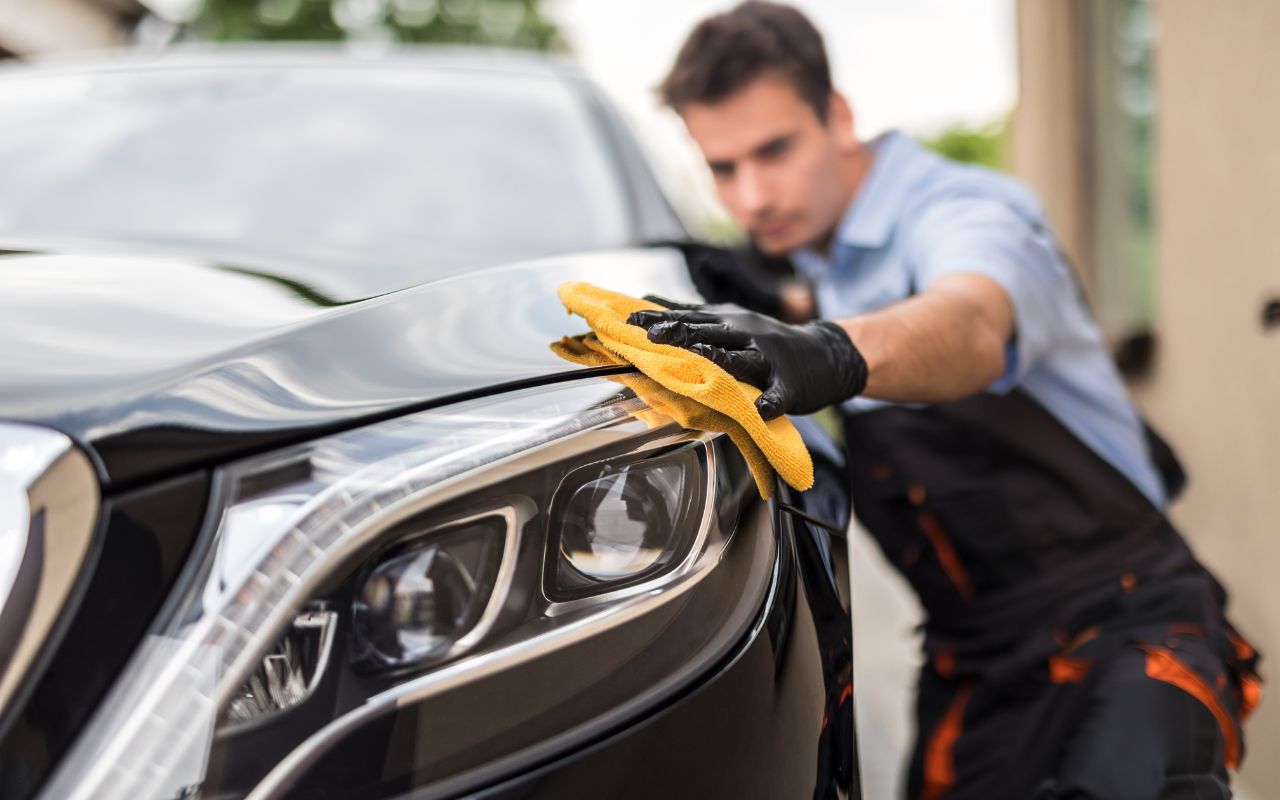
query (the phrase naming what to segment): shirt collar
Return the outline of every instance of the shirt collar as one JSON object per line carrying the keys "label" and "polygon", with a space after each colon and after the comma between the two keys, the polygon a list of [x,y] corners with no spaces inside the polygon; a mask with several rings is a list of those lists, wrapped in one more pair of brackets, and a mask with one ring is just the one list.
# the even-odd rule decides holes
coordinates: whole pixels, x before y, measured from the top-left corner
{"label": "shirt collar", "polygon": [[[888,241],[912,186],[909,174],[920,161],[917,157],[923,152],[922,148],[909,138],[897,131],[890,131],[877,137],[868,143],[874,154],[871,166],[853,201],[838,225],[835,244],[865,248],[879,248]],[[793,261],[810,271],[834,259],[828,259],[811,249],[803,248],[791,253]]]}
{"label": "shirt collar", "polygon": [[909,182],[902,179],[920,149],[911,139],[896,131],[889,131],[868,143],[874,152],[874,159],[861,187],[842,220],[837,232],[837,239],[844,244],[870,248],[883,246],[888,240],[910,187]]}

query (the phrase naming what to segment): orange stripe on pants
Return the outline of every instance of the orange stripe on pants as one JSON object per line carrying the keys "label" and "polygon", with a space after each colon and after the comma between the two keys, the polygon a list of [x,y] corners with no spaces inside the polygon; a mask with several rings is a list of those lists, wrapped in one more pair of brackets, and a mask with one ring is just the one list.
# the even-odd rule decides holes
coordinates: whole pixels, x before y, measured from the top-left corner
{"label": "orange stripe on pants", "polygon": [[972,600],[975,594],[974,589],[966,570],[963,565],[948,536],[935,515],[927,511],[921,511],[918,516],[919,524],[934,550],[943,569],[962,598],[966,600]]}
{"label": "orange stripe on pants", "polygon": [[919,800],[940,800],[954,785],[956,778],[954,759],[954,747],[962,731],[963,714],[972,690],[971,684],[959,689],[945,715],[932,732],[926,747],[923,774],[923,786]]}
{"label": "orange stripe on pants", "polygon": [[1220,702],[1215,692],[1203,678],[1176,658],[1170,650],[1152,646],[1143,646],[1142,650],[1147,654],[1146,673],[1149,677],[1168,683],[1181,689],[1203,704],[1211,713],[1221,729],[1224,739],[1224,761],[1228,767],[1234,769],[1238,766],[1240,755],[1240,744],[1234,720]]}

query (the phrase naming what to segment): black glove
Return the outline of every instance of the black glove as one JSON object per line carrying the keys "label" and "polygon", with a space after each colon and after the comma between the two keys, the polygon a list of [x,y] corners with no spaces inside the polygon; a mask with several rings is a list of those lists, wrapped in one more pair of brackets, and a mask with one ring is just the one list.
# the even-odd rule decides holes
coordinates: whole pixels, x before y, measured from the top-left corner
{"label": "black glove", "polygon": [[678,248],[684,256],[690,276],[700,295],[710,303],[731,303],[778,318],[785,312],[781,294],[781,280],[794,276],[794,269],[786,258],[765,256],[753,247],[730,249],[695,242],[678,241],[657,244]]}
{"label": "black glove", "polygon": [[793,326],[734,305],[683,306],[652,297],[646,298],[675,310],[635,312],[629,316],[628,323],[647,329],[649,341],[683,347],[716,363],[731,375],[764,390],[755,405],[766,421],[788,413],[811,413],[859,394],[866,386],[867,364],[840,325],[822,320]]}
{"label": "black glove", "polygon": [[776,318],[781,316],[783,309],[776,278],[758,275],[758,271],[751,268],[749,259],[738,253],[711,247],[685,249],[686,259],[691,277],[700,294],[710,302],[719,303],[732,303]]}

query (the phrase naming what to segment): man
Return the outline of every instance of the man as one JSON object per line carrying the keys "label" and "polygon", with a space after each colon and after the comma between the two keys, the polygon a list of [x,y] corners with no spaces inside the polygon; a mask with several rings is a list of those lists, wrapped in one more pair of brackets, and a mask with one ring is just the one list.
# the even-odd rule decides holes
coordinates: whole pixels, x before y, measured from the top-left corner
{"label": "man", "polygon": [[911,798],[1229,798],[1229,774],[1244,753],[1240,723],[1259,699],[1255,653],[1224,619],[1225,594],[1163,515],[1169,489],[1153,461],[1149,441],[1035,198],[1021,184],[991,171],[948,163],[896,133],[861,143],[849,102],[832,88],[822,38],[805,17],[789,7],[752,1],[697,25],[660,89],[706,157],[722,201],[762,252],[789,256],[814,285],[822,320],[794,326],[736,306],[707,306],[633,315],[652,340],[687,347],[764,390],[756,405],[764,417],[808,413],[836,403],[845,411],[854,508],[860,520],[919,595],[927,614],[916,714],[918,733],[907,784]]}

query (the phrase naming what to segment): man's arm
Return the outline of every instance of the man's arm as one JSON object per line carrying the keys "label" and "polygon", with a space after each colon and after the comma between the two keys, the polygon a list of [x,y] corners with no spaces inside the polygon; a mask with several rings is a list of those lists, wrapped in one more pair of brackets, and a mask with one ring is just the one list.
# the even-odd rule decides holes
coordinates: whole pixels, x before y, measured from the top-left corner
{"label": "man's arm", "polygon": [[684,347],[715,362],[735,377],[763,389],[755,404],[765,420],[789,413],[809,413],[859,394],[903,402],[946,402],[984,390],[1005,372],[1005,347],[1014,329],[1014,312],[1008,296],[994,280],[981,274],[958,272],[935,279],[922,294],[875,313],[836,322],[821,320],[796,326],[732,305],[635,312],[628,321],[647,330],[650,341]]}
{"label": "man's arm", "polygon": [[1001,377],[1006,367],[1006,346],[1014,334],[1014,310],[1008,295],[992,278],[976,273],[959,272],[941,277],[921,293],[873,313],[837,320],[867,363],[867,383],[862,395],[878,399],[906,403],[939,403],[957,400],[984,390]]}
{"label": "man's arm", "polygon": [[1055,340],[1064,305],[1077,301],[1075,287],[1050,238],[1004,201],[965,196],[934,204],[913,223],[905,235],[912,282],[922,288],[919,294],[876,312],[834,322],[823,320],[792,326],[736,307],[707,306],[695,309],[634,313],[630,321],[647,329],[651,341],[685,347],[713,361],[735,377],[763,389],[756,406],[767,420],[782,413],[808,413],[861,394],[888,401],[925,404],[953,401],[987,390],[1008,391],[1047,353]]}

